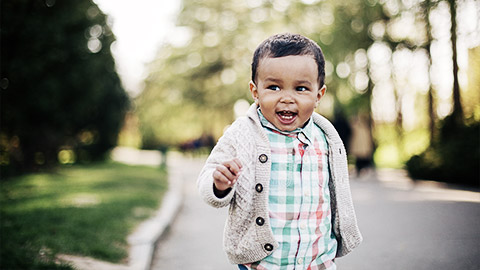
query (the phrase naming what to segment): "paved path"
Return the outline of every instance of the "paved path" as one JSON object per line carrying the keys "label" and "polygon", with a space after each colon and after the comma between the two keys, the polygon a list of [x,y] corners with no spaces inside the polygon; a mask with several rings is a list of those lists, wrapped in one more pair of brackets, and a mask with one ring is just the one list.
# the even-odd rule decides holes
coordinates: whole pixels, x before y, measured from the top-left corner
{"label": "paved path", "polygon": [[[235,269],[228,261],[222,249],[222,240],[224,223],[226,218],[227,208],[216,209],[209,206],[200,199],[196,187],[196,179],[204,163],[204,159],[187,159],[184,164],[169,164],[170,166],[181,167],[185,177],[179,181],[184,181],[184,204],[181,212],[165,238],[158,245],[152,265],[152,270],[169,269],[190,269],[194,270],[227,269]],[[182,162],[177,159],[168,162]]]}
{"label": "paved path", "polygon": [[[337,260],[338,270],[360,270],[364,269],[393,270],[415,269],[420,270],[480,269],[480,192],[448,188],[440,184],[429,182],[422,182],[416,185],[403,175],[401,171],[381,170],[377,176],[364,179],[352,180],[351,185],[360,227],[365,239],[361,246],[348,256]],[[152,268],[156,270],[169,269],[207,269],[212,270],[237,269],[228,263],[222,249],[222,232],[227,209],[214,209],[203,203],[197,194],[195,181],[202,164],[202,160],[189,160],[183,167],[186,173],[184,178],[185,196],[184,207],[167,236],[158,244]]]}
{"label": "paved path", "polygon": [[443,185],[433,182],[422,182],[416,185],[397,171],[380,171],[378,177],[380,181],[369,180],[352,182],[352,190],[359,224],[364,237],[364,242],[354,252],[337,262],[338,268],[342,270],[384,269],[389,270],[403,270],[407,269],[424,270],[448,270],[446,269],[476,270],[480,269],[480,193],[463,190],[447,188]]}

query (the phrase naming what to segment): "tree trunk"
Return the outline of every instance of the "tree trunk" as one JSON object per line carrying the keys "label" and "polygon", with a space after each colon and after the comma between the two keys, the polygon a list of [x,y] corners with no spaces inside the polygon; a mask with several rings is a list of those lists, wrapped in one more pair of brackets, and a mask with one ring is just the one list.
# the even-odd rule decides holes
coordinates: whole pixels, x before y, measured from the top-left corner
{"label": "tree trunk", "polygon": [[456,9],[456,5],[455,0],[449,0],[451,20],[451,38],[453,61],[453,76],[454,80],[453,85],[453,110],[452,115],[454,119],[457,124],[463,124],[463,110],[461,102],[459,82],[458,79],[458,74],[457,51],[457,45],[456,22],[456,16],[457,14]]}
{"label": "tree trunk", "polygon": [[[429,75],[430,73],[430,68],[432,64],[431,51],[431,45],[433,40],[432,33],[432,27],[430,23],[429,18],[430,11],[432,7],[432,4],[430,0],[426,0],[424,4],[423,10],[423,14],[426,24],[427,42],[425,46],[427,53],[429,69]],[[432,142],[436,135],[435,123],[436,121],[435,106],[435,102],[433,94],[433,86],[431,82],[428,92],[428,111],[429,125],[428,123],[430,134],[430,142]]]}

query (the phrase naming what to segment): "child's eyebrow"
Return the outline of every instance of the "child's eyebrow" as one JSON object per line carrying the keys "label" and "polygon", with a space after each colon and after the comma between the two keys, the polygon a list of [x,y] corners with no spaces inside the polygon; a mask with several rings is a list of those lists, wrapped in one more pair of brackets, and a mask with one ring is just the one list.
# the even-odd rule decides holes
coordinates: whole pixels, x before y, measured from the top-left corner
{"label": "child's eyebrow", "polygon": [[[266,79],[265,77],[265,82],[274,83],[280,84],[284,82],[283,81],[282,79],[278,79],[273,77],[267,77]],[[312,85],[310,81],[308,80],[297,80],[296,79],[295,84],[302,85],[306,85],[310,86]]]}
{"label": "child's eyebrow", "polygon": [[283,82],[283,80],[275,78],[269,77],[265,78],[265,81],[271,81],[269,82],[279,83]]}
{"label": "child's eyebrow", "polygon": [[310,87],[311,83],[311,82],[307,80],[299,80],[295,82],[298,84],[309,85]]}

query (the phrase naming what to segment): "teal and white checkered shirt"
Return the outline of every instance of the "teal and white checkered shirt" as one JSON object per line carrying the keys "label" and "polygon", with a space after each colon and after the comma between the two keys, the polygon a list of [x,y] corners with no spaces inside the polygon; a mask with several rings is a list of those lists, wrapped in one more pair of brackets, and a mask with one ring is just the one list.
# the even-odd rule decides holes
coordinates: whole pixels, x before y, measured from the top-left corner
{"label": "teal and white checkered shirt", "polygon": [[280,131],[264,118],[260,110],[257,111],[270,142],[272,163],[268,205],[271,229],[275,238],[279,244],[279,248],[261,261],[239,267],[242,269],[336,269],[334,261],[337,249],[337,241],[332,230],[329,186],[328,146],[325,134],[311,119],[305,127],[289,132]]}

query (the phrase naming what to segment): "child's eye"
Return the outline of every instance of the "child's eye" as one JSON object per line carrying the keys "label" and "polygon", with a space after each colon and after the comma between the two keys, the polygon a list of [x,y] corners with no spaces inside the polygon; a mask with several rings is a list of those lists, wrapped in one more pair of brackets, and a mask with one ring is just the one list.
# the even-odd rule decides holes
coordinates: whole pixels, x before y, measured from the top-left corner
{"label": "child's eye", "polygon": [[302,91],[306,91],[310,90],[306,87],[300,86],[301,87],[297,87],[296,90],[297,91],[304,92]]}
{"label": "child's eye", "polygon": [[268,86],[267,88],[274,91],[279,91],[280,89],[280,87],[275,85],[270,85],[272,86]]}

